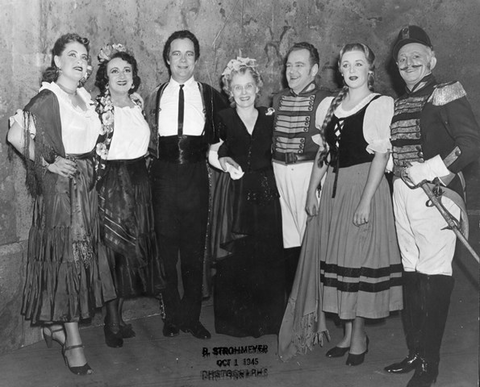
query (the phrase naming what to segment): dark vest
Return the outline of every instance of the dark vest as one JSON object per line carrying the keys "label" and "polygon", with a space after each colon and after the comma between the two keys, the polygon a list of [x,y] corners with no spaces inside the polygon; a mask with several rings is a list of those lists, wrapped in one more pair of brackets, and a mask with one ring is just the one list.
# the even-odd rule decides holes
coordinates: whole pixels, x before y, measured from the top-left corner
{"label": "dark vest", "polygon": [[[374,155],[366,151],[368,144],[363,135],[363,128],[365,112],[370,103],[380,97],[380,94],[371,99],[372,100],[356,113],[350,116],[340,119],[333,115],[331,120],[325,130],[325,137],[330,149],[331,160],[330,163],[337,173],[337,168],[342,168],[369,162],[373,161]],[[337,138],[334,131],[341,126],[341,132],[339,140],[339,145],[337,148]]]}
{"label": "dark vest", "polygon": [[160,160],[180,164],[189,163],[193,163],[206,160],[206,155],[209,144],[218,142],[218,131],[215,122],[215,115],[217,111],[221,110],[227,106],[225,99],[221,96],[219,92],[207,84],[196,82],[198,83],[203,102],[205,119],[205,125],[201,136],[196,136],[178,135],[161,137],[158,133],[158,117],[161,98],[165,89],[168,84],[168,82],[157,87],[147,98],[145,104],[145,109],[146,115],[151,131],[151,138],[149,148],[150,154]]}

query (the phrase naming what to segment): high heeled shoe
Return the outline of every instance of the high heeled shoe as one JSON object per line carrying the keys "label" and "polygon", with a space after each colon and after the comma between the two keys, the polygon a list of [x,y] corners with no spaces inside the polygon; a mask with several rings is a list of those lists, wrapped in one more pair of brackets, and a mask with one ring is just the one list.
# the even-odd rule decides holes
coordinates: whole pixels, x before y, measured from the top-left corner
{"label": "high heeled shoe", "polygon": [[67,346],[63,345],[62,350],[62,355],[64,359],[66,365],[72,373],[76,374],[77,375],[89,375],[93,373],[93,369],[89,366],[88,362],[86,363],[82,366],[70,366],[68,358],[66,355],[66,352],[73,349],[78,348],[84,348],[83,344],[81,344],[77,345]]}
{"label": "high heeled shoe", "polygon": [[353,354],[349,353],[349,354],[346,361],[346,365],[351,366],[357,366],[363,363],[366,353],[368,353],[369,343],[369,339],[367,335],[366,338],[366,349],[363,353],[359,354]]}
{"label": "high heeled shoe", "polygon": [[335,358],[342,357],[349,351],[350,347],[340,347],[336,346],[327,351],[325,355],[325,356],[329,358]]}
{"label": "high heeled shoe", "polygon": [[[63,327],[59,326],[61,327],[54,329],[53,330],[51,326],[44,326],[42,330],[43,337],[48,348],[52,348],[52,344],[54,340],[55,342],[59,343],[62,347],[64,345],[64,341],[58,340],[54,338],[54,334],[57,332],[62,332],[64,331]],[[48,334],[46,333],[49,332]]]}
{"label": "high heeled shoe", "polygon": [[[107,346],[114,348],[118,348],[123,346],[123,339],[121,330],[118,324],[107,324],[107,322],[104,326],[104,330],[105,342]],[[118,329],[116,333],[111,329],[114,328],[117,327]]]}

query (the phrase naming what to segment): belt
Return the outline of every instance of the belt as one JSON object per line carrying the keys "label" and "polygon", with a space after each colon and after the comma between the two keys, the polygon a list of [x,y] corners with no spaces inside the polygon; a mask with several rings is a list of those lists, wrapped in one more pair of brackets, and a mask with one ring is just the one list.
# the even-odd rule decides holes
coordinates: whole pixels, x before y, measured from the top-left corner
{"label": "belt", "polygon": [[300,153],[295,153],[291,152],[285,153],[274,151],[273,154],[273,158],[275,161],[279,161],[284,163],[287,164],[293,164],[299,162],[307,161],[311,161],[315,160],[316,152]]}

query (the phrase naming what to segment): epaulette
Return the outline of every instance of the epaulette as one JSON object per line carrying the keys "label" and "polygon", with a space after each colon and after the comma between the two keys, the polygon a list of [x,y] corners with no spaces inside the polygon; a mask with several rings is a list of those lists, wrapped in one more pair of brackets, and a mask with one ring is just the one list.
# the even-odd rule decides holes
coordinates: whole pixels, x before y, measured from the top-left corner
{"label": "epaulette", "polygon": [[454,81],[455,82],[444,83],[436,85],[434,91],[428,101],[435,106],[442,106],[447,104],[453,101],[461,98],[466,96],[466,92],[460,82]]}

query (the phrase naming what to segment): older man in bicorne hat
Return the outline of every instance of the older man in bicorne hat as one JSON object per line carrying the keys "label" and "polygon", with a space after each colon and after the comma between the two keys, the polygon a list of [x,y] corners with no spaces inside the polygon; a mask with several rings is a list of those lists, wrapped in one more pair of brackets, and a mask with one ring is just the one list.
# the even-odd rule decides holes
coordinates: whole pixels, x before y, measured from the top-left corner
{"label": "older man in bicorne hat", "polygon": [[397,64],[399,72],[406,85],[406,93],[396,100],[391,129],[392,152],[394,165],[394,190],[393,197],[397,231],[404,269],[404,304],[403,319],[407,345],[409,352],[407,358],[384,368],[388,373],[404,373],[416,370],[407,387],[430,386],[436,381],[440,357],[440,349],[454,283],[452,275],[452,263],[457,238],[436,207],[426,205],[428,198],[419,183],[426,181],[433,182],[443,191],[441,202],[450,213],[458,219],[463,218],[465,182],[461,171],[478,157],[480,149],[480,129],[476,121],[462,85],[458,82],[438,83],[432,73],[437,61],[430,38],[422,28],[411,24],[401,30],[394,45],[393,57]]}

